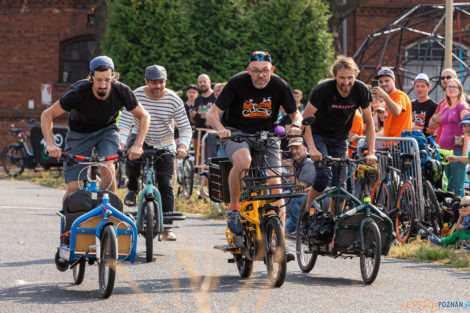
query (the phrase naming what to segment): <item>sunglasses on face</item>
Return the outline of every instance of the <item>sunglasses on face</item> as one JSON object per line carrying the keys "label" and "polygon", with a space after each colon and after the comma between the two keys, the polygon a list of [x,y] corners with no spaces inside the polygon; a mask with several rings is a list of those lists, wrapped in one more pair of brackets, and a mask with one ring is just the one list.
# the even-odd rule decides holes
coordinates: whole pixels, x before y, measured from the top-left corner
{"label": "sunglasses on face", "polygon": [[470,207],[470,204],[462,204],[461,203],[460,208],[465,208]]}
{"label": "sunglasses on face", "polygon": [[440,79],[443,80],[448,80],[452,78],[451,76],[441,76]]}

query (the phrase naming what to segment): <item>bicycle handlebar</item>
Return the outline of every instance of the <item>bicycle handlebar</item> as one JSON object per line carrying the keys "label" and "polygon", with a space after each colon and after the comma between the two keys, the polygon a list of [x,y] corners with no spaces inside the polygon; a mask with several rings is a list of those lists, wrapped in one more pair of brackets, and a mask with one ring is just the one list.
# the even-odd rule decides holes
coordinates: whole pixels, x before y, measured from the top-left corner
{"label": "bicycle handlebar", "polygon": [[[101,163],[110,161],[119,160],[127,158],[127,154],[123,151],[118,151],[118,155],[108,156],[99,157],[95,156],[90,156],[90,157],[79,155],[75,155],[64,152],[61,153],[61,159],[67,161],[71,161],[77,163],[79,163],[79,161],[84,162],[92,162]],[[46,150],[46,155],[48,155],[47,151]]]}

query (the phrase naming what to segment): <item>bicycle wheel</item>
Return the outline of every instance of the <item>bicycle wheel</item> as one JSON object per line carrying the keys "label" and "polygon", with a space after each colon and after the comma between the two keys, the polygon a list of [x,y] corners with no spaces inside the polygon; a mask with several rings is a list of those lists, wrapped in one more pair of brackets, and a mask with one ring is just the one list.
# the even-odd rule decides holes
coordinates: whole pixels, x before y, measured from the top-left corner
{"label": "bicycle wheel", "polygon": [[193,163],[187,158],[182,161],[183,162],[181,170],[181,181],[182,193],[185,198],[185,199],[189,199],[191,197],[193,190],[193,186],[194,168]]}
{"label": "bicycle wheel", "polygon": [[284,282],[286,275],[287,264],[285,243],[283,231],[280,220],[277,216],[275,217],[270,217],[265,225],[266,237],[266,264],[271,287],[280,287]]}
{"label": "bicycle wheel", "polygon": [[311,252],[307,253],[305,252],[310,251],[310,247],[308,241],[307,235],[309,211],[306,209],[307,198],[302,202],[296,229],[296,250],[297,260],[299,267],[303,272],[308,273],[312,270],[316,262],[318,254],[315,252]]}
{"label": "bicycle wheel", "polygon": [[415,197],[414,190],[412,186],[409,182],[405,182],[400,190],[397,207],[398,209],[398,213],[395,218],[395,228],[398,242],[404,243],[407,242],[411,233],[414,223]]}
{"label": "bicycle wheel", "polygon": [[80,285],[83,282],[85,271],[86,262],[85,259],[82,259],[73,269],[73,275],[74,281],[76,285]]}
{"label": "bicycle wheel", "polygon": [[154,227],[153,223],[154,221],[154,202],[150,201],[146,203],[144,208],[145,224],[145,232],[146,254],[146,260],[147,262],[151,262],[153,257],[153,241],[154,237],[153,233]]}
{"label": "bicycle wheel", "polygon": [[24,171],[26,158],[25,154],[21,146],[17,144],[11,144],[4,148],[2,155],[2,162],[5,172],[8,176],[15,177],[19,176]]}
{"label": "bicycle wheel", "polygon": [[378,227],[375,222],[370,222],[365,225],[364,230],[364,251],[361,252],[360,257],[360,263],[361,273],[363,280],[366,284],[371,284],[376,278],[379,270],[381,257],[381,238]]}
{"label": "bicycle wheel", "polygon": [[379,181],[373,186],[371,194],[371,198],[372,204],[385,213],[389,213],[391,206],[391,200],[389,188],[385,181]]}
{"label": "bicycle wheel", "polygon": [[435,235],[440,236],[440,231],[443,226],[443,222],[442,215],[440,211],[441,210],[433,188],[429,180],[425,180],[423,183],[423,192],[425,207],[425,216],[426,220],[430,223],[432,228]]}
{"label": "bicycle wheel", "polygon": [[99,285],[100,293],[104,298],[108,298],[112,293],[114,286],[116,272],[117,258],[117,241],[116,234],[112,225],[106,225],[103,229],[101,236],[100,251],[99,274]]}

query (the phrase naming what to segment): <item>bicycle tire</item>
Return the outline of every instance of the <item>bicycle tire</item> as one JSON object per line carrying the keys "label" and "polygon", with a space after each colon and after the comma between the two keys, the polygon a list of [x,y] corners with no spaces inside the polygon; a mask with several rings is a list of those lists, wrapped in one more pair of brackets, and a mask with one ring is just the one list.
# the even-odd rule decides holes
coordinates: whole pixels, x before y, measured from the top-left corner
{"label": "bicycle tire", "polygon": [[244,278],[248,278],[251,276],[253,268],[253,260],[250,260],[245,257],[240,256],[242,255],[237,255],[236,257],[235,255],[235,260],[240,277]]}
{"label": "bicycle tire", "polygon": [[432,228],[435,235],[440,236],[440,231],[443,226],[443,220],[440,207],[438,201],[431,183],[428,179],[423,182],[423,194],[425,206],[425,217],[428,218]]}
{"label": "bicycle tire", "polygon": [[73,274],[74,282],[76,285],[80,285],[83,281],[85,273],[86,262],[85,259],[82,259],[78,264],[77,263],[73,269]]}
{"label": "bicycle tire", "polygon": [[374,205],[379,209],[388,214],[390,212],[391,206],[391,201],[389,188],[385,181],[377,181],[372,189],[371,196],[371,201],[373,205]]}
{"label": "bicycle tire", "polygon": [[147,262],[151,262],[153,258],[153,241],[154,237],[153,233],[154,227],[153,223],[154,221],[154,202],[152,201],[147,201],[144,207],[145,225],[145,233],[146,255],[146,260]]}
{"label": "bicycle tire", "polygon": [[194,167],[192,162],[187,158],[185,158],[182,165],[181,182],[182,193],[185,199],[189,199],[191,197],[193,190],[193,189]]}
{"label": "bicycle tire", "polygon": [[367,284],[371,284],[376,278],[380,267],[381,255],[381,238],[379,230],[377,224],[374,222],[368,222],[364,227],[364,251],[361,251],[360,258],[360,262],[361,274],[363,281]]}
{"label": "bicycle tire", "polygon": [[11,144],[4,148],[2,155],[2,162],[3,168],[6,174],[11,177],[16,177],[22,174],[25,168],[26,158],[24,151],[21,145],[17,144]]}
{"label": "bicycle tire", "polygon": [[279,217],[273,216],[269,217],[265,225],[266,250],[265,258],[269,281],[271,287],[280,287],[284,283],[287,269],[286,250],[283,229]]}
{"label": "bicycle tire", "polygon": [[316,262],[318,255],[316,252],[309,253],[305,253],[306,249],[311,249],[308,243],[308,239],[305,234],[305,227],[308,227],[308,220],[309,212],[306,207],[307,199],[306,197],[302,202],[297,223],[296,230],[296,252],[297,260],[299,267],[303,272],[308,273],[312,270]]}
{"label": "bicycle tire", "polygon": [[109,225],[104,226],[101,236],[100,245],[99,279],[99,286],[100,294],[105,298],[109,298],[112,293],[114,286],[116,273],[117,259],[117,241],[116,234],[114,230],[113,226],[108,224]]}
{"label": "bicycle tire", "polygon": [[413,187],[409,181],[405,182],[400,190],[397,206],[398,210],[398,213],[395,218],[395,228],[397,240],[402,243],[406,243],[409,238],[414,225],[414,215],[416,203],[415,202],[415,195]]}

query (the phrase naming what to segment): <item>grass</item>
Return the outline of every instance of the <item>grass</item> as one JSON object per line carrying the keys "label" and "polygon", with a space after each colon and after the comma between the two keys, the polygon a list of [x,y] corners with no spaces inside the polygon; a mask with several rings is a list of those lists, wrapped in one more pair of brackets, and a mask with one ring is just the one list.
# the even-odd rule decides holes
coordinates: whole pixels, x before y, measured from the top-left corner
{"label": "grass", "polygon": [[429,263],[434,263],[465,270],[470,270],[470,254],[460,249],[455,249],[455,246],[443,247],[438,247],[425,240],[419,238],[406,244],[393,244],[390,250],[388,257],[411,260]]}

